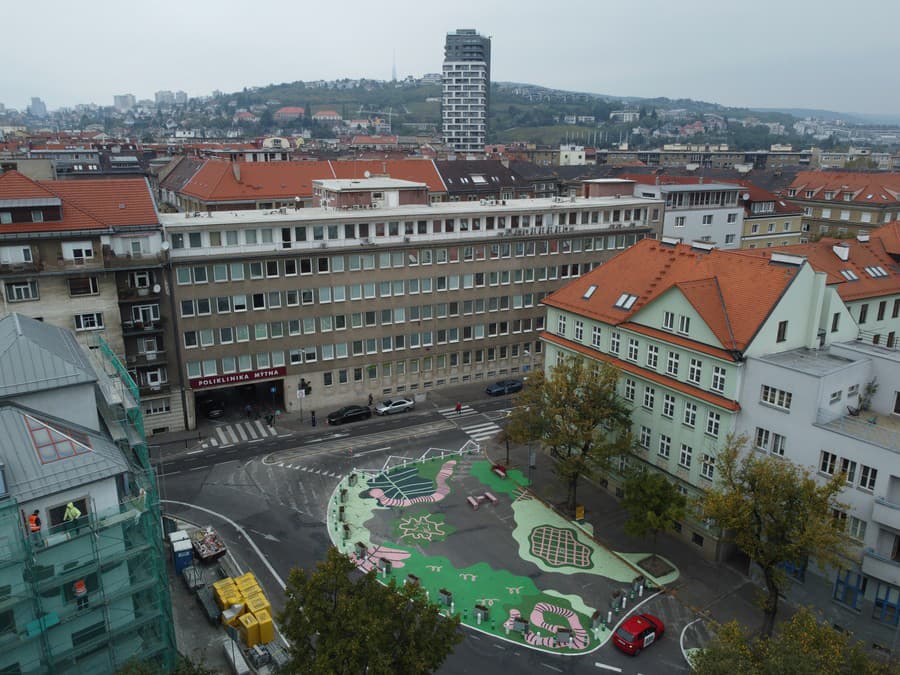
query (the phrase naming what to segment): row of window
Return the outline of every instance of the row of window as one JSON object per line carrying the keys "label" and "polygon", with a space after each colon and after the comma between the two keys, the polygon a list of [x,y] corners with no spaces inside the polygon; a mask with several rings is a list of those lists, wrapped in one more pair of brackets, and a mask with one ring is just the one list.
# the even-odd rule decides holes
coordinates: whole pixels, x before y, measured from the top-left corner
{"label": "row of window", "polygon": [[[700,458],[700,477],[710,481],[714,480],[715,462],[715,457],[704,452]],[[692,446],[682,442],[678,455],[678,466],[686,470],[691,470],[694,460],[694,450]],[[657,455],[664,459],[669,460],[672,452],[672,437],[665,434],[660,434],[657,445]],[[641,425],[639,439],[639,446],[647,451],[651,450],[652,442],[652,430],[648,427]]]}
{"label": "row of window", "polygon": [[821,451],[820,458],[819,471],[826,475],[833,476],[838,471],[845,475],[847,483],[869,492],[874,491],[877,478],[877,469],[866,465],[859,464],[854,460],[846,458],[840,458],[834,453],[826,451]]}
{"label": "row of window", "polygon": [[[342,241],[375,238],[476,231],[486,231],[572,225],[639,223],[646,217],[646,208],[598,210],[588,210],[557,213],[448,218],[441,219],[310,225],[301,225],[279,228],[255,228],[214,231],[171,232],[170,236],[173,249],[267,245],[278,242],[285,248],[290,248],[291,244],[312,241]],[[540,241],[537,245],[546,247],[548,241]]]}
{"label": "row of window", "polygon": [[[698,404],[686,399],[683,404],[681,418],[682,424],[692,429],[696,427],[698,412]],[[719,438],[721,423],[721,413],[713,410],[707,410],[705,433],[714,438]],[[645,384],[641,393],[640,405],[647,411],[654,411],[657,397],[655,387]],[[676,412],[676,396],[664,392],[662,398],[662,406],[661,413],[664,418],[674,419]],[[623,397],[628,401],[637,403],[638,385],[636,380],[626,377],[623,381]]]}
{"label": "row of window", "polygon": [[[858,307],[858,324],[862,325],[868,322],[869,303],[861,303]],[[887,300],[882,300],[877,303],[876,317],[876,321],[883,321],[886,317],[888,302]],[[893,300],[891,318],[896,318],[900,317],[900,298]]]}
{"label": "row of window", "polygon": [[[286,366],[288,362],[292,365],[317,362],[321,356],[323,361],[334,358],[336,345],[324,345],[319,347],[311,346],[285,351],[247,353],[214,359],[187,362],[186,371],[189,378],[196,378]],[[506,359],[529,356],[533,348],[536,354],[541,352],[542,346],[540,342],[524,343],[442,354],[381,364],[381,375],[388,378],[392,372],[398,375],[413,374],[448,367],[464,366]],[[378,378],[378,366],[372,364],[364,368],[370,375],[369,379]]]}
{"label": "row of window", "polygon": [[[702,225],[710,226],[714,224],[714,214],[704,214],[701,220]],[[675,228],[681,228],[686,226],[686,216],[676,216],[674,224]],[[727,224],[733,224],[737,222],[737,213],[729,213],[727,216]]]}
{"label": "row of window", "polygon": [[[615,330],[610,330],[606,352],[634,363],[641,363],[641,343],[637,338],[627,337],[627,353],[621,357],[622,334]],[[701,359],[690,357],[685,380],[697,386],[702,386],[704,365]],[[726,368],[715,364],[711,369],[709,390],[719,393],[724,393],[726,386]],[[667,350],[664,373],[679,380],[681,372],[681,354],[675,351]],[[660,367],[660,347],[648,342],[645,346],[645,355],[644,366],[651,370],[658,371]],[[590,346],[599,351],[604,351],[603,336],[603,328],[598,325],[591,326]],[[585,334],[584,323],[581,319],[574,319],[573,341],[584,343]],[[568,316],[560,313],[557,319],[557,333],[562,336],[566,336]],[[691,320],[686,316],[680,316],[679,332],[688,332]],[[670,330],[674,327],[674,314],[666,312],[664,316],[664,327]]]}
{"label": "row of window", "polygon": [[[760,231],[760,223],[753,223],[751,226],[751,234],[758,234]],[[768,223],[766,233],[775,233],[776,229],[776,223],[772,222]],[[783,232],[789,232],[791,229],[791,222],[785,221],[783,224]]]}

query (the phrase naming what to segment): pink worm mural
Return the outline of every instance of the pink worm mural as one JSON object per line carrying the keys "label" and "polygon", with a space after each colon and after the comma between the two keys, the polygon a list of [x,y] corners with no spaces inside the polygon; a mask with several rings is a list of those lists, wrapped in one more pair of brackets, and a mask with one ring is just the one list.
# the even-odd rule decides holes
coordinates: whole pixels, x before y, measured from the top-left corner
{"label": "pink worm mural", "polygon": [[[525,641],[532,645],[556,649],[566,647],[579,650],[584,649],[588,646],[588,633],[581,625],[578,616],[571,610],[545,603],[540,601],[533,609],[529,617],[531,625],[542,628],[555,634],[560,626],[547,623],[544,619],[545,614],[550,613],[558,615],[566,619],[572,631],[571,639],[569,645],[557,645],[555,635],[547,636],[542,636],[530,631],[525,633]],[[503,624],[506,629],[513,629],[514,620],[522,616],[518,609],[511,609],[509,619]]]}

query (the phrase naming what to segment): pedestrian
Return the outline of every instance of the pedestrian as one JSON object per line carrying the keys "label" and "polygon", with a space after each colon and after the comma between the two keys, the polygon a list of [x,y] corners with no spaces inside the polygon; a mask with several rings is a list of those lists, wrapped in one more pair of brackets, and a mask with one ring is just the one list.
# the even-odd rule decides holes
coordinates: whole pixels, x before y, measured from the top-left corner
{"label": "pedestrian", "polygon": [[80,528],[78,521],[82,515],[81,511],[70,501],[66,506],[64,513],[63,520],[67,525],[67,529],[75,529],[75,533],[79,534]]}
{"label": "pedestrian", "polygon": [[32,536],[40,532],[42,524],[39,513],[39,510],[36,509],[28,518],[29,532]]}
{"label": "pedestrian", "polygon": [[89,599],[88,601],[86,584],[83,578],[74,582],[73,587],[73,594],[77,601],[77,610],[87,609],[89,604]]}
{"label": "pedestrian", "polygon": [[315,410],[311,411],[311,425],[312,427],[316,427],[317,423],[316,422],[316,415]]}
{"label": "pedestrian", "polygon": [[455,410],[457,415],[461,415],[461,413],[462,407],[461,402],[457,401],[455,406]]}
{"label": "pedestrian", "polygon": [[373,404],[373,395],[370,393],[368,396],[368,405],[370,408]]}
{"label": "pedestrian", "polygon": [[248,402],[245,406],[245,412],[248,419],[251,417],[252,409],[252,405]]}

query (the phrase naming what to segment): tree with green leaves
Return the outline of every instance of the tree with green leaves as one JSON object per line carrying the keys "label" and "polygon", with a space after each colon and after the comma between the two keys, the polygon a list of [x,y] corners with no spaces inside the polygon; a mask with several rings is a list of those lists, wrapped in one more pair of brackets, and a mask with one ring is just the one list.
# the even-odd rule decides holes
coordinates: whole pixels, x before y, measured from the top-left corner
{"label": "tree with green leaves", "polygon": [[649,534],[653,536],[652,554],[655,559],[657,548],[657,538],[659,533],[667,530],[684,517],[687,500],[685,496],[678,491],[675,485],[661,473],[647,471],[636,473],[627,479],[625,486],[625,493],[621,503],[629,516],[624,523],[624,531],[631,536],[644,537]]}
{"label": "tree with green leaves", "polygon": [[839,565],[845,552],[846,541],[841,521],[834,514],[847,508],[836,500],[847,479],[841,473],[819,482],[809,471],[781,458],[749,451],[746,437],[730,436],[716,458],[717,483],[701,497],[700,507],[705,517],[712,518],[723,529],[725,538],[733,543],[759,566],[763,576],[766,593],[762,601],[764,619],[761,632],[765,636],[772,636],[780,595],[786,592],[789,579],[781,566],[785,563],[804,565],[811,559],[822,565]]}
{"label": "tree with green leaves", "polygon": [[183,655],[179,655],[174,669],[170,671],[166,671],[152,662],[136,660],[132,660],[128,662],[116,671],[116,675],[163,675],[167,672],[171,675],[215,675],[215,671],[205,667],[204,665],[195,663]]}
{"label": "tree with green leaves", "polygon": [[539,370],[529,377],[527,386],[517,397],[507,428],[508,437],[517,443],[539,442],[548,447],[557,459],[556,472],[568,485],[567,507],[574,514],[579,479],[608,471],[613,458],[632,452],[630,408],[615,390],[620,372],[606,363],[589,362],[578,356],[570,356],[554,367],[548,376]]}
{"label": "tree with green leaves", "polygon": [[856,675],[886,675],[897,672],[889,664],[877,661],[868,655],[862,643],[822,622],[809,609],[801,608],[791,619],[780,625],[777,633],[771,637],[754,637],[735,621],[720,627],[714,639],[704,649],[691,653],[692,672],[696,675],[843,675],[850,672]]}
{"label": "tree with green leaves", "polygon": [[436,671],[461,639],[458,617],[446,618],[440,615],[438,605],[429,602],[419,584],[407,584],[398,588],[392,579],[388,587],[380,584],[374,572],[362,575],[350,559],[333,547],[312,574],[296,568],[291,570],[287,587],[285,609],[278,615],[282,631],[290,644],[290,672],[383,675],[398,673],[421,674]]}

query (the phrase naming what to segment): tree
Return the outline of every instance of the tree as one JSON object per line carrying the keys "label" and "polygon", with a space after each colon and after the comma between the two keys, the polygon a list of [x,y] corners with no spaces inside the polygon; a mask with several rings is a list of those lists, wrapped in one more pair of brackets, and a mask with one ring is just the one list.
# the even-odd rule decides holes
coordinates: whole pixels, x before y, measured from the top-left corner
{"label": "tree", "polygon": [[790,620],[781,625],[777,634],[770,638],[753,638],[735,621],[720,627],[716,636],[705,648],[694,653],[691,658],[692,672],[698,675],[768,675],[772,674],[809,675],[836,675],[850,673],[857,675],[887,675],[891,670],[888,664],[875,661],[867,655],[862,643],[822,622],[809,609],[801,608]]}
{"label": "tree", "polygon": [[681,520],[685,516],[686,498],[663,474],[655,472],[640,472],[629,478],[625,485],[625,495],[620,502],[629,515],[624,524],[625,533],[640,538],[652,533],[653,539],[652,553],[655,558],[658,533],[672,527],[674,522]]}
{"label": "tree", "polygon": [[379,583],[375,573],[360,574],[351,560],[332,547],[325,558],[311,574],[296,568],[290,572],[285,608],[279,615],[283,634],[291,642],[289,672],[351,674],[428,673],[437,669],[461,639],[458,617],[444,618],[439,614],[437,605],[430,603],[419,585],[409,583],[398,589],[393,580],[387,587]]}
{"label": "tree", "polygon": [[838,565],[846,547],[840,519],[833,514],[847,508],[835,500],[847,481],[843,474],[838,474],[821,483],[806,470],[778,457],[757,455],[746,451],[747,438],[730,436],[715,462],[720,477],[716,485],[705,493],[700,505],[705,516],[714,519],[723,530],[727,540],[731,541],[761,568],[767,592],[762,602],[764,617],[761,633],[766,637],[772,634],[780,595],[786,592],[789,580],[781,566],[785,563],[804,565],[812,558],[822,565]]}
{"label": "tree", "polygon": [[557,459],[556,472],[568,485],[567,508],[574,514],[576,503],[578,479],[607,471],[613,457],[630,453],[632,445],[630,434],[630,408],[616,393],[618,370],[604,363],[593,369],[582,357],[571,356],[552,369],[549,378],[540,371],[529,377],[528,385],[518,397],[507,428],[510,439],[520,443],[538,441],[549,447]]}
{"label": "tree", "polygon": [[[128,662],[115,672],[118,675],[162,675],[166,672],[160,667],[151,662],[141,661],[135,659]],[[183,655],[179,655],[174,669],[170,671],[170,675],[216,675],[214,671],[200,664],[195,663]]]}

